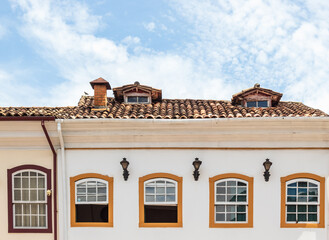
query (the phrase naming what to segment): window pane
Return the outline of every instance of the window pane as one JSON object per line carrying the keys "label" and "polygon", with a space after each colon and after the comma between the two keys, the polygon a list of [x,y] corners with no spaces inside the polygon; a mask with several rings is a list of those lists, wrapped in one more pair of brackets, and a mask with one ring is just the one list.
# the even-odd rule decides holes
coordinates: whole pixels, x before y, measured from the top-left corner
{"label": "window pane", "polygon": [[296,188],[288,188],[288,195],[296,195]]}
{"label": "window pane", "polygon": [[156,195],[156,202],[165,202],[165,195]]}
{"label": "window pane", "polygon": [[98,190],[98,194],[106,194],[106,187],[99,187]]}
{"label": "window pane", "polygon": [[316,188],[309,188],[309,190],[308,194],[311,195],[318,195],[318,189]]}
{"label": "window pane", "polygon": [[21,227],[22,225],[22,216],[15,216],[15,227]]}
{"label": "window pane", "polygon": [[246,206],[244,205],[238,205],[237,208],[237,212],[246,212]]}
{"label": "window pane", "polygon": [[287,212],[296,212],[296,205],[288,205],[287,208]]}
{"label": "window pane", "polygon": [[29,172],[25,171],[27,172],[22,172],[22,176],[29,176]]}
{"label": "window pane", "polygon": [[307,182],[298,182],[298,187],[307,187]]}
{"label": "window pane", "polygon": [[287,222],[296,222],[296,214],[287,214]]}
{"label": "window pane", "polygon": [[300,221],[305,222],[306,220],[306,214],[298,214],[298,221]]}
{"label": "window pane", "polygon": [[310,182],[309,183],[309,187],[317,187],[317,185]]}
{"label": "window pane", "polygon": [[86,196],[78,196],[77,198],[77,202],[86,202]]}
{"label": "window pane", "polygon": [[77,194],[85,194],[86,192],[86,188],[77,188]]}
{"label": "window pane", "polygon": [[226,188],[224,187],[217,187],[216,191],[217,189],[217,194],[225,194],[226,192]]}
{"label": "window pane", "polygon": [[225,205],[219,205],[215,206],[216,208],[216,212],[225,212]]}
{"label": "window pane", "polygon": [[139,96],[138,98],[138,102],[139,102],[143,103],[148,102],[148,97],[144,96]]}
{"label": "window pane", "polygon": [[45,200],[45,196],[46,192],[45,190],[38,190],[38,195],[39,201],[44,201]]}
{"label": "window pane", "polygon": [[88,186],[87,191],[88,194],[96,194],[96,187],[94,187]]}
{"label": "window pane", "polygon": [[164,194],[165,192],[165,188],[163,187],[157,187],[156,189],[156,193],[160,193]]}
{"label": "window pane", "polygon": [[167,190],[167,194],[170,193],[175,193],[175,187],[167,187],[166,192]]}
{"label": "window pane", "polygon": [[30,201],[37,201],[37,191],[35,190],[31,190],[30,193]]}
{"label": "window pane", "polygon": [[96,202],[96,196],[87,196],[87,202]]}
{"label": "window pane", "polygon": [[238,194],[237,199],[237,201],[240,202],[246,202],[247,199],[246,196],[239,196]]}
{"label": "window pane", "polygon": [[15,208],[15,214],[22,214],[22,204],[14,204]]}
{"label": "window pane", "polygon": [[226,207],[226,212],[236,212],[236,206],[234,205],[230,205],[232,206],[229,205],[227,206]]}
{"label": "window pane", "polygon": [[318,200],[318,198],[316,197],[309,197],[308,200],[310,202],[317,202]]}
{"label": "window pane", "polygon": [[225,221],[225,214],[218,214],[217,212],[216,217],[216,221]]}
{"label": "window pane", "polygon": [[147,195],[146,198],[146,202],[155,202],[155,196],[151,195]]}
{"label": "window pane", "polygon": [[46,227],[46,216],[40,216],[39,219],[39,226],[42,227]]}
{"label": "window pane", "polygon": [[22,200],[25,201],[29,201],[29,191],[27,190],[22,190]]}
{"label": "window pane", "polygon": [[45,188],[45,178],[43,177],[39,177],[38,180],[38,188]]}
{"label": "window pane", "polygon": [[166,198],[166,202],[175,202],[175,195],[167,195]]}
{"label": "window pane", "polygon": [[219,202],[224,202],[225,200],[225,195],[217,195],[216,197],[216,201]]}
{"label": "window pane", "polygon": [[31,214],[38,214],[38,204],[31,204]]}
{"label": "window pane", "polygon": [[19,190],[14,190],[14,200],[20,201],[21,199],[21,191]]}
{"label": "window pane", "polygon": [[135,96],[128,96],[128,102],[137,102],[137,97]]}
{"label": "window pane", "polygon": [[37,178],[33,177],[34,178],[30,178],[30,188],[37,188]]}
{"label": "window pane", "polygon": [[23,216],[23,226],[26,227],[30,227],[30,216]]}
{"label": "window pane", "polygon": [[237,221],[239,222],[240,221],[244,221],[242,222],[246,221],[246,214],[244,213],[238,213],[237,216]]}
{"label": "window pane", "polygon": [[317,220],[317,214],[308,214],[308,221],[311,221],[316,222]]}
{"label": "window pane", "polygon": [[236,187],[228,187],[227,189],[227,193],[230,194],[236,194]]}
{"label": "window pane", "polygon": [[22,204],[23,206],[23,214],[30,214],[30,204]]}
{"label": "window pane", "polygon": [[307,202],[307,197],[298,197],[298,202]]}
{"label": "window pane", "polygon": [[155,193],[155,188],[153,187],[146,187],[146,193]]}
{"label": "window pane", "polygon": [[309,205],[308,208],[308,212],[317,212],[317,206],[315,205]]}
{"label": "window pane", "polygon": [[217,186],[226,186],[226,182],[220,182],[215,185]]}
{"label": "window pane", "polygon": [[227,181],[227,186],[236,186],[236,181]]}
{"label": "window pane", "polygon": [[246,188],[244,187],[239,187],[237,191],[238,194],[246,194]]}
{"label": "window pane", "polygon": [[288,202],[296,202],[296,197],[292,197],[288,196],[287,199]]}
{"label": "window pane", "polygon": [[226,221],[235,221],[236,220],[235,215],[235,213],[227,213],[226,216]]}
{"label": "window pane", "polygon": [[250,101],[248,102],[247,103],[247,107],[256,107],[256,101]]}
{"label": "window pane", "polygon": [[246,186],[246,183],[240,182],[238,182],[238,186]]}
{"label": "window pane", "polygon": [[14,188],[21,188],[21,179],[20,178],[16,178],[15,176],[14,181]]}
{"label": "window pane", "polygon": [[46,214],[46,204],[39,204],[39,213],[42,214]]}
{"label": "window pane", "polygon": [[31,216],[31,227],[38,227],[38,216]]}
{"label": "window pane", "polygon": [[97,201],[106,201],[106,196],[98,196],[97,199]]}
{"label": "window pane", "polygon": [[297,185],[297,183],[295,182],[290,184],[289,183],[288,187],[296,187]]}
{"label": "window pane", "polygon": [[306,205],[298,205],[298,212],[306,212]]}
{"label": "window pane", "polygon": [[307,188],[298,188],[298,195],[307,195]]}
{"label": "window pane", "polygon": [[236,195],[227,195],[227,201],[230,202],[236,202]]}
{"label": "window pane", "polygon": [[29,188],[29,178],[24,177],[23,179],[22,177],[22,187],[25,188]]}
{"label": "window pane", "polygon": [[268,102],[266,101],[258,101],[258,107],[268,107]]}

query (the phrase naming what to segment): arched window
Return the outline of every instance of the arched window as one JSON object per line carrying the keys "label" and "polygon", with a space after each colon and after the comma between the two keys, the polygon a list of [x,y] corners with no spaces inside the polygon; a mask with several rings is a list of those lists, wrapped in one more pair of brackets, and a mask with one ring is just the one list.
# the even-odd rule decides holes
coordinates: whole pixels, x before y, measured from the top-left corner
{"label": "arched window", "polygon": [[140,209],[140,227],[182,227],[182,178],[176,176],[171,174],[161,173],[151,174],[143,177],[139,179]]}
{"label": "arched window", "polygon": [[282,195],[281,204],[281,227],[324,227],[324,178],[318,176],[313,174],[303,173],[301,174],[296,174],[290,175],[286,177],[281,178],[281,197]]}
{"label": "arched window", "polygon": [[253,213],[252,211],[253,207],[253,178],[248,177],[240,174],[221,174],[223,175],[218,175],[210,179],[210,227],[252,227],[252,223],[253,221],[252,217]]}
{"label": "arched window", "polygon": [[87,226],[102,227],[100,226],[108,227],[113,226],[112,216],[113,210],[113,178],[98,174],[94,174],[82,174],[75,177],[71,178],[71,226],[75,227],[79,226],[84,227],[82,226],[89,227]]}
{"label": "arched window", "polygon": [[8,170],[8,196],[9,232],[33,232],[48,233],[52,231],[51,204],[51,170],[39,166],[31,165],[24,165]]}

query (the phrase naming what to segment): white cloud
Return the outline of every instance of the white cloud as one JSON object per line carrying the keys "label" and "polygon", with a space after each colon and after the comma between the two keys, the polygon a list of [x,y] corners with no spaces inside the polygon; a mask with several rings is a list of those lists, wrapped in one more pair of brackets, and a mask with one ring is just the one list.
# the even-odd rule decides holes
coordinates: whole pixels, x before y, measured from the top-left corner
{"label": "white cloud", "polygon": [[148,22],[150,23],[144,24],[144,26],[148,31],[153,32],[155,30],[156,26],[157,25],[153,22]]}

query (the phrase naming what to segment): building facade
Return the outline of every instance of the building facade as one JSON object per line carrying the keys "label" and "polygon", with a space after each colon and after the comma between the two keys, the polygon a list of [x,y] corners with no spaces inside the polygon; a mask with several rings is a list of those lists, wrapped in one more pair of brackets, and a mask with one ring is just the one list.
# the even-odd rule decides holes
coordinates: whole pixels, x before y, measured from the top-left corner
{"label": "building facade", "polygon": [[80,240],[96,238],[102,239],[219,239],[278,239],[315,240],[328,239],[328,214],[327,179],[329,175],[328,115],[299,103],[280,101],[282,94],[262,88],[258,85],[234,95],[230,101],[179,99],[162,99],[162,91],[135,83],[113,89],[114,98],[107,97],[107,91],[112,87],[102,78],[90,82],[95,92],[93,96],[83,96],[77,107],[47,108],[0,108],[1,177],[0,181],[1,215],[0,239],[47,239]]}

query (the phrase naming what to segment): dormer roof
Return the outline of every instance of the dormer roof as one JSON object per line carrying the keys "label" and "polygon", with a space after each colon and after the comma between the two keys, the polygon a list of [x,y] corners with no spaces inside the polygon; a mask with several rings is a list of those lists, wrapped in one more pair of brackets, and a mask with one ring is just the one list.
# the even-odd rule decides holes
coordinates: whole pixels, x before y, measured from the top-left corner
{"label": "dormer roof", "polygon": [[149,86],[141,85],[140,84],[140,83],[136,81],[134,84],[131,84],[125,85],[121,87],[113,88],[113,93],[116,101],[123,101],[124,99],[124,95],[131,93],[144,93],[149,94],[153,102],[162,100],[162,90],[153,88]]}
{"label": "dormer roof", "polygon": [[250,97],[258,96],[262,96],[267,97],[271,100],[272,106],[273,107],[277,106],[280,101],[280,100],[283,95],[282,93],[276,92],[272,90],[260,87],[260,84],[256,83],[254,86],[254,87],[243,90],[242,91],[238,93],[233,95],[232,98],[231,103],[232,101],[232,105],[243,105],[244,101]]}

